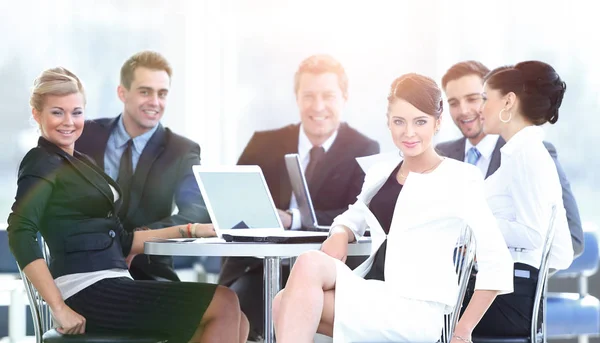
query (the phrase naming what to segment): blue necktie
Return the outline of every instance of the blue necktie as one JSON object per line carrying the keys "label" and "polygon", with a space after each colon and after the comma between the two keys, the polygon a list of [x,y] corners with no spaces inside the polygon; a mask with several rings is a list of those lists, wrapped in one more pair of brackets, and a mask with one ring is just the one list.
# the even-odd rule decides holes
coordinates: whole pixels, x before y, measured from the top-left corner
{"label": "blue necktie", "polygon": [[476,147],[471,147],[467,152],[467,162],[473,165],[476,165],[481,156],[481,154]]}

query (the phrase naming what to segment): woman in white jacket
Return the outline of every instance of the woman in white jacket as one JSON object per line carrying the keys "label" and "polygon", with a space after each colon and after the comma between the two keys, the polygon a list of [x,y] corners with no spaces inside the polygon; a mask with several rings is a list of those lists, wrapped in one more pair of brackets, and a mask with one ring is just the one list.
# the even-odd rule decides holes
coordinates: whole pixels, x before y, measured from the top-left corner
{"label": "woman in white jacket", "polygon": [[[395,144],[405,158],[396,157],[377,164],[368,170],[361,193],[355,204],[334,220],[329,238],[323,243],[322,250],[301,255],[292,269],[286,288],[277,295],[273,309],[278,342],[311,342],[316,331],[334,337],[334,342],[379,341],[436,342],[441,335],[444,314],[453,310],[457,295],[457,278],[453,265],[452,257],[458,234],[468,224],[475,234],[477,259],[479,268],[475,293],[455,331],[453,342],[469,342],[472,330],[497,295],[512,291],[512,262],[496,222],[485,200],[481,173],[474,166],[438,156],[432,144],[433,136],[439,130],[442,111],[441,91],[433,80],[417,74],[406,74],[393,81],[388,99],[387,122]],[[372,255],[353,272],[344,263],[348,244],[364,234],[366,228],[370,228],[372,239]]]}

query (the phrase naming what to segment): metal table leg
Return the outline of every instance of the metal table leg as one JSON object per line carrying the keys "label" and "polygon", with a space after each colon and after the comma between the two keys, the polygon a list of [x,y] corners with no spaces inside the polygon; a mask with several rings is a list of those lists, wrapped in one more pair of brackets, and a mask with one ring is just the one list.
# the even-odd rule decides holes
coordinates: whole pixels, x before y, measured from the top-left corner
{"label": "metal table leg", "polygon": [[272,306],[274,297],[281,289],[281,257],[264,257],[264,278],[263,282],[264,292],[265,311],[264,326],[265,343],[275,343],[275,336],[272,312]]}

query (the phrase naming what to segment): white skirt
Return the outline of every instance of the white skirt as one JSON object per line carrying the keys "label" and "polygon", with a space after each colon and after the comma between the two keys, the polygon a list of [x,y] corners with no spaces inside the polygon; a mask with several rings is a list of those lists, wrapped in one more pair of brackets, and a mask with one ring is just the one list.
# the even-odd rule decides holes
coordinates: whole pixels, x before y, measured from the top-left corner
{"label": "white skirt", "polygon": [[[337,273],[335,293],[335,310],[333,336],[333,343],[364,342],[433,342],[439,341],[443,329],[445,305],[440,303],[406,298],[394,291],[388,283],[377,280],[367,280],[355,274],[341,261],[336,260],[336,269]],[[410,282],[409,277],[406,282]]]}

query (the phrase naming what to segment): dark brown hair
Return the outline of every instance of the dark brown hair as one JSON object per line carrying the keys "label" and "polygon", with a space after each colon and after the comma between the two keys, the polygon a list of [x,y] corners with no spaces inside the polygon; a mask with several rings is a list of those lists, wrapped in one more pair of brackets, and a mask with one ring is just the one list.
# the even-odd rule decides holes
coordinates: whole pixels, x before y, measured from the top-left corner
{"label": "dark brown hair", "polygon": [[388,96],[388,109],[396,99],[402,99],[408,102],[424,113],[430,114],[437,119],[441,116],[443,109],[442,92],[435,82],[430,78],[414,73],[410,73],[401,76],[394,80],[391,86],[390,92]]}
{"label": "dark brown hair", "polygon": [[491,71],[484,79],[488,87],[492,89],[499,90],[503,96],[512,91],[519,100],[519,109],[522,115],[535,125],[541,125],[547,122],[554,124],[558,119],[559,111],[566,89],[566,85],[552,66],[546,63],[538,61],[525,61],[512,66],[506,66],[497,68]]}
{"label": "dark brown hair", "polygon": [[448,83],[468,75],[476,75],[483,79],[490,70],[484,65],[480,62],[472,60],[467,61],[463,61],[453,65],[445,74],[442,78],[442,88],[445,90]]}

